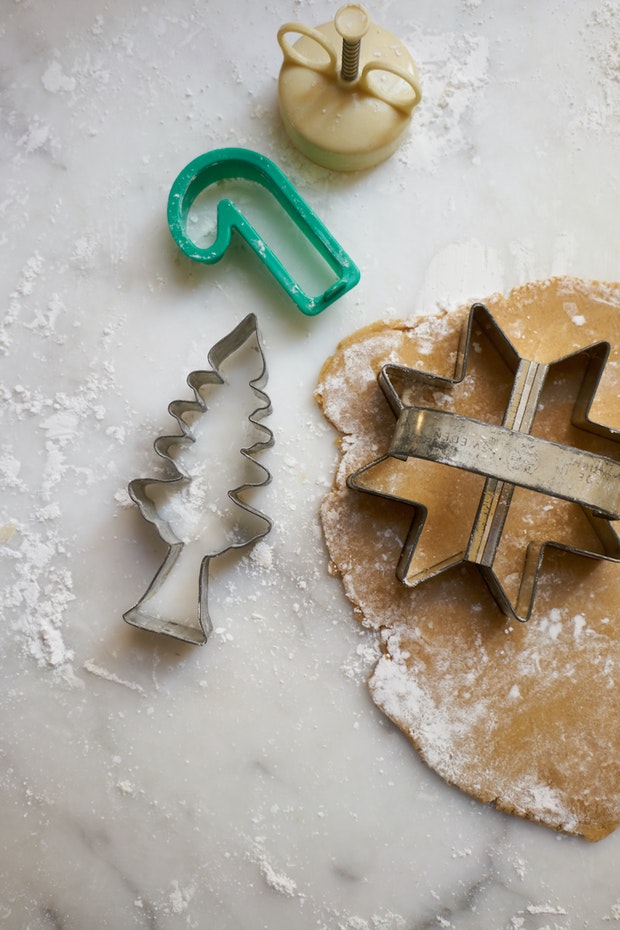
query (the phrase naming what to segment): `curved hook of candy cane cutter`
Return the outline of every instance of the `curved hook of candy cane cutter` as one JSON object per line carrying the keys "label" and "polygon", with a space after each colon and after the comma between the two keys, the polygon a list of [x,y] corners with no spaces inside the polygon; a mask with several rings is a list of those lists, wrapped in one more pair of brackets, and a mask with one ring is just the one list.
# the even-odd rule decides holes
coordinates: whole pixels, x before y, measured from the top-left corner
{"label": "curved hook of candy cane cutter", "polygon": [[[184,168],[173,183],[168,200],[168,222],[172,236],[181,250],[191,259],[208,264],[217,263],[229,247],[233,229],[241,235],[280,284],[302,313],[315,316],[357,284],[360,277],[359,269],[277,165],[262,154],[244,148],[224,148],[211,151],[198,157]],[[287,270],[274,252],[251,223],[230,199],[221,199],[217,209],[217,234],[214,242],[206,248],[199,247],[187,233],[187,220],[192,205],[200,193],[213,184],[226,179],[244,179],[260,184],[274,197],[303,234],[337,275],[337,280],[319,295],[309,296]]]}

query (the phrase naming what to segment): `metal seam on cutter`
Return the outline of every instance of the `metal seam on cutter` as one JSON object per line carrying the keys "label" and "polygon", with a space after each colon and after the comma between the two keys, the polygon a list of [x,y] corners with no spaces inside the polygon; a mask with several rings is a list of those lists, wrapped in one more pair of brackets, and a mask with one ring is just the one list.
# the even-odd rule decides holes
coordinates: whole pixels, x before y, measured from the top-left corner
{"label": "metal seam on cutter", "polygon": [[261,539],[269,533],[272,527],[271,519],[238,496],[245,490],[266,486],[271,480],[271,474],[265,466],[253,458],[254,454],[274,445],[273,432],[261,422],[272,410],[270,399],[262,389],[267,382],[268,373],[255,314],[248,314],[234,329],[213,346],[208,354],[208,360],[211,370],[199,370],[191,372],[187,380],[194,393],[195,401],[173,401],[169,406],[169,411],[176,420],[181,430],[180,434],[159,437],[154,444],[155,452],[175,467],[178,476],[161,482],[169,485],[182,479],[169,449],[184,438],[193,439],[185,416],[204,412],[209,408],[201,395],[201,388],[207,385],[220,385],[225,382],[219,372],[221,364],[255,335],[261,362],[261,373],[248,383],[259,401],[259,406],[253,410],[247,419],[266,437],[239,451],[243,456],[253,462],[264,476],[260,481],[248,482],[228,491],[228,497],[247,513],[259,518],[264,527],[242,542],[234,543],[203,559],[198,582],[198,606],[195,624],[167,620],[149,613],[147,603],[171,572],[184,546],[184,542],[171,540],[166,521],[161,518],[147,493],[147,487],[153,483],[153,479],[136,479],[129,484],[130,496],[139,507],[143,517],[153,524],[163,541],[168,543],[168,554],[142,597],[123,617],[127,623],[140,628],[169,635],[190,644],[201,645],[206,642],[212,627],[208,606],[208,574],[210,561],[233,549],[243,548]]}
{"label": "metal seam on cutter", "polygon": [[[169,196],[167,214],[170,231],[180,249],[190,258],[198,262],[213,264],[220,260],[229,246],[233,230],[237,231],[254,251],[302,313],[309,316],[317,315],[357,284],[360,278],[359,269],[342,247],[276,164],[262,154],[242,148],[224,148],[211,151],[195,159],[184,168],[173,183]],[[243,179],[259,184],[270,193],[337,276],[337,280],[323,292],[314,296],[308,295],[288,271],[257,230],[230,199],[222,198],[217,207],[217,234],[214,243],[203,249],[194,242],[187,232],[188,214],[195,200],[207,187],[225,179]]]}
{"label": "metal seam on cutter", "polygon": [[[573,409],[572,425],[616,443],[620,442],[620,431],[591,421],[590,408],[609,354],[609,344],[601,341],[548,364],[522,359],[484,305],[473,304],[458,354],[455,378],[447,378],[400,366],[385,365],[378,379],[397,421],[389,452],[350,475],[346,484],[352,488],[396,500],[404,500],[365,483],[372,468],[389,458],[419,458],[481,474],[486,478],[466,551],[430,568],[422,577],[412,579],[407,576],[426,517],[423,503],[406,499],[416,510],[396,573],[404,583],[412,586],[459,563],[468,562],[477,566],[503,612],[512,619],[527,620],[531,614],[545,548],[551,546],[591,558],[620,562],[620,539],[610,522],[620,518],[620,449],[618,460],[530,435],[537,407],[550,368],[581,355],[588,361]],[[494,569],[494,562],[515,487],[522,487],[580,505],[601,543],[600,553],[548,540],[539,545],[531,543],[526,555],[518,597],[512,602]],[[513,373],[513,386],[501,427],[446,411],[403,404],[398,388],[429,386],[445,390],[463,382],[466,375],[473,325],[478,325]]]}

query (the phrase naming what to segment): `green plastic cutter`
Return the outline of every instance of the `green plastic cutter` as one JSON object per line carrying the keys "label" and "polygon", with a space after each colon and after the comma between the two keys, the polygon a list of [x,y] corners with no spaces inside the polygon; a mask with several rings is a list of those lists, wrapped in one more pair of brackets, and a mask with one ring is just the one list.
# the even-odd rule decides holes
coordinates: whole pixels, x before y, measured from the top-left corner
{"label": "green plastic cutter", "polygon": [[[168,223],[173,237],[180,249],[191,259],[212,265],[221,259],[230,244],[232,231],[236,230],[250,246],[301,311],[308,316],[317,315],[357,284],[360,277],[359,269],[276,164],[264,155],[244,148],[224,148],[211,151],[193,160],[180,173],[172,186],[168,201]],[[187,220],[192,205],[200,193],[213,184],[226,179],[245,179],[261,185],[276,199],[309,242],[313,245],[337,276],[337,280],[317,296],[309,296],[287,270],[274,252],[235,204],[228,197],[219,201],[217,209],[217,234],[213,244],[205,248],[199,247],[187,233]]]}

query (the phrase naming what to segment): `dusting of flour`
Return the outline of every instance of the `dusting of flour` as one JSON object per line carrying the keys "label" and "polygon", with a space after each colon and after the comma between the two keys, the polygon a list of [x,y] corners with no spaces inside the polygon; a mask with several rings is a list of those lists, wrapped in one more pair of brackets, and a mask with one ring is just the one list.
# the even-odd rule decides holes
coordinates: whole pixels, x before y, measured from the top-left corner
{"label": "dusting of flour", "polygon": [[[73,671],[74,650],[67,640],[66,620],[76,601],[74,572],[75,544],[66,521],[66,506],[87,493],[109,470],[109,465],[81,452],[83,436],[98,434],[105,444],[114,446],[120,438],[107,423],[105,400],[114,388],[114,370],[109,361],[100,357],[71,389],[58,378],[55,385],[44,380],[29,382],[26,368],[22,380],[12,383],[0,382],[0,421],[5,439],[0,457],[0,479],[5,490],[0,511],[0,594],[5,618],[25,650],[39,665],[72,684],[79,683]],[[24,263],[9,299],[8,310],[0,327],[0,353],[10,357],[16,351],[25,332],[33,342],[35,359],[39,352],[51,351],[67,342],[67,312],[60,295],[46,289],[46,262],[37,252]]]}
{"label": "dusting of flour", "polygon": [[[410,526],[413,513],[386,499],[426,502],[438,488],[424,485],[425,470],[387,455],[395,424],[376,379],[380,369],[389,362],[453,377],[459,334],[467,315],[465,307],[460,314],[441,313],[421,322],[390,321],[365,327],[344,340],[322,369],[316,394],[323,411],[343,438],[333,489],[324,500],[320,514],[333,568],[364,625],[378,631],[383,651],[368,682],[374,702],[408,735],[427,763],[448,782],[504,810],[595,841],[609,834],[620,820],[616,759],[618,746],[617,678],[620,665],[616,631],[608,618],[617,612],[618,565],[600,560],[593,572],[589,561],[570,562],[547,549],[532,614],[527,623],[513,623],[502,617],[475,570],[461,566],[412,588],[399,583],[395,572]],[[495,320],[524,357],[553,360],[598,342],[605,332],[617,347],[620,286],[571,278],[554,278],[517,288],[506,297],[496,294],[485,301]],[[542,505],[535,521],[531,497],[515,494],[494,570],[506,585],[511,583],[529,540],[566,540],[580,539],[575,506],[553,512],[555,504]],[[579,443],[572,437],[570,397],[578,396],[580,381],[575,372],[555,381],[550,375],[538,422],[555,415],[558,442]],[[464,406],[487,396],[489,387],[476,391],[476,356],[483,360],[481,340],[474,338],[470,365],[453,389],[454,412],[484,418],[483,408]],[[618,351],[616,347],[597,395],[597,422],[608,423],[617,413]],[[378,494],[362,495],[348,488],[348,476],[371,463],[377,476],[368,483]],[[533,319],[533,307],[555,334],[554,343],[541,345]],[[497,564],[513,544],[517,555],[500,576]],[[445,514],[431,503],[428,514]],[[458,493],[445,484],[443,493]]]}

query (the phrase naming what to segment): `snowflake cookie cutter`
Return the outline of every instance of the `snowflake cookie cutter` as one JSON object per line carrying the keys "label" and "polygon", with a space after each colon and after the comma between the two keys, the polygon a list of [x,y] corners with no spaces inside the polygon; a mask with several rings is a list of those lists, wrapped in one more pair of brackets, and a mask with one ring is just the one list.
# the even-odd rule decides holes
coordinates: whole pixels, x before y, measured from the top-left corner
{"label": "snowflake cookie cutter", "polygon": [[[135,479],[129,483],[129,495],[138,506],[143,518],[154,525],[159,535],[169,548],[164,560],[140,600],[122,616],[131,626],[168,635],[190,644],[203,645],[213,629],[208,604],[209,568],[212,560],[232,550],[247,547],[266,536],[272,528],[272,520],[243,499],[244,492],[265,486],[272,480],[267,468],[253,457],[274,444],[273,432],[261,422],[272,410],[270,399],[263,389],[269,377],[255,314],[250,313],[236,327],[212,347],[208,354],[209,370],[195,370],[186,379],[194,394],[194,400],[174,400],[167,409],[180,428],[180,433],[158,437],[154,443],[155,452],[174,467],[175,477],[160,479]],[[179,463],[179,449],[188,448],[196,441],[191,427],[198,416],[211,411],[202,394],[204,388],[222,386],[225,382],[220,372],[221,365],[240,348],[253,342],[257,349],[259,374],[247,383],[259,403],[249,415],[246,425],[258,437],[249,445],[238,449],[245,463],[256,469],[257,479],[244,481],[236,487],[227,490],[227,498],[247,516],[256,520],[256,528],[248,535],[216,548],[199,562],[198,601],[195,617],[177,617],[163,616],[152,608],[153,602],[178,562],[186,546],[153,494],[158,490],[183,492],[191,488],[192,478]]]}
{"label": "snowflake cookie cutter", "polygon": [[[457,353],[454,379],[392,364],[384,365],[377,379],[397,420],[388,453],[357,470],[346,479],[350,488],[408,504],[415,510],[396,570],[397,577],[409,588],[460,564],[472,563],[479,571],[503,613],[509,618],[525,622],[531,616],[546,547],[551,547],[593,559],[620,562],[620,538],[611,524],[620,518],[620,447],[612,446],[613,455],[604,455],[531,434],[543,388],[552,369],[570,360],[583,358],[584,371],[572,410],[571,423],[579,432],[619,444],[620,431],[593,421],[589,413],[610,352],[609,342],[600,341],[546,364],[521,357],[483,303],[473,304]],[[428,509],[417,496],[392,493],[375,474],[389,458],[406,462],[410,457],[484,476],[484,482],[467,545],[447,558],[412,571],[412,561],[424,529]],[[596,547],[574,545],[552,539],[528,542],[516,595],[510,595],[495,569],[496,558],[515,489],[520,488],[579,505],[597,541]],[[512,374],[512,384],[502,423],[498,425],[418,403],[410,404],[403,396],[420,398],[426,388],[447,392],[464,382],[471,354],[473,328],[478,327]],[[450,529],[450,511],[445,511],[445,528]]]}
{"label": "snowflake cookie cutter", "polygon": [[[179,248],[194,261],[210,264],[220,261],[230,244],[233,231],[237,231],[259,258],[304,315],[316,316],[357,284],[360,278],[358,267],[277,165],[263,154],[241,148],[223,148],[211,151],[194,159],[180,173],[174,182],[169,194],[167,214],[170,231]],[[231,200],[226,198],[219,201],[217,209],[217,233],[214,242],[208,247],[200,247],[190,236],[187,229],[189,212],[197,197],[209,186],[231,179],[241,179],[254,182],[272,195],[311,245],[337,276],[337,280],[318,295],[309,295],[293,277],[255,227]]]}

